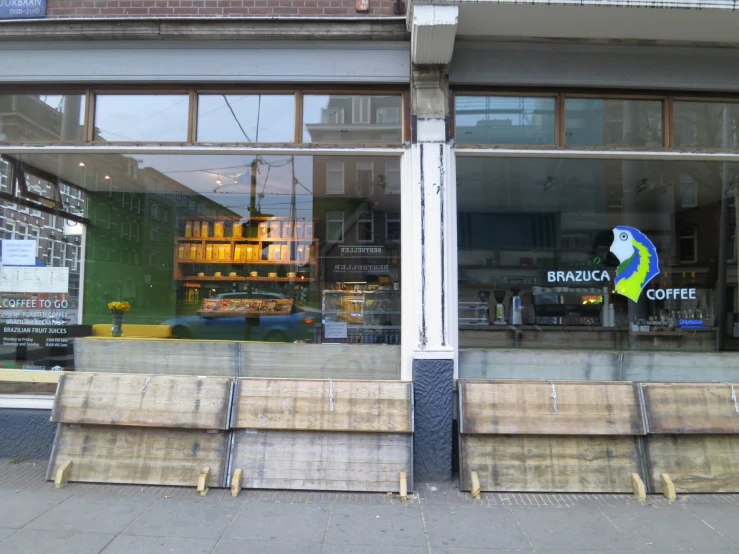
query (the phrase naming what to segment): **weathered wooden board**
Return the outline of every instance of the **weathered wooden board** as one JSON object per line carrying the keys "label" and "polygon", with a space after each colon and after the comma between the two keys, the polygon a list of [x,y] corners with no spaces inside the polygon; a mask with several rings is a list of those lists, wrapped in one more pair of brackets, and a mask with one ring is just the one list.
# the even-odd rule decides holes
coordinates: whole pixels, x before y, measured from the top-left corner
{"label": "weathered wooden board", "polygon": [[75,338],[75,370],[90,372],[160,374],[279,378],[283,377],[311,379],[319,378],[376,380],[391,380],[400,378],[400,347],[392,345],[368,345],[356,344],[334,345],[243,342],[164,339],[145,339],[125,338],[109,339],[101,338]]}
{"label": "weathered wooden board", "polygon": [[233,342],[160,339],[128,339],[124,338],[115,339],[97,338],[74,338],[75,366],[76,371],[107,373],[126,373],[213,376],[235,376],[239,358],[239,343]]}
{"label": "weathered wooden board", "polygon": [[288,379],[257,379],[243,378],[237,380],[233,407],[232,428],[300,430],[412,433],[411,383],[398,381],[302,380]]}
{"label": "weathered wooden board", "polygon": [[471,490],[470,472],[477,471],[482,491],[571,492],[631,492],[631,473],[641,473],[641,461],[636,438],[623,436],[538,436],[462,435],[460,439],[461,465],[460,487],[464,490]]}
{"label": "weathered wooden board", "polygon": [[280,344],[249,342],[238,343],[240,351],[240,364],[237,376],[244,377],[318,379],[393,380],[400,379],[400,347],[393,345],[341,344],[334,345],[324,344]]}
{"label": "weathered wooden board", "polygon": [[176,428],[209,429],[227,429],[232,378],[210,377],[92,373],[72,373],[63,375],[59,383],[51,417],[52,422]]}
{"label": "weathered wooden board", "polygon": [[[690,434],[694,433],[707,434],[724,434],[739,433],[739,415],[732,396],[732,385],[720,383],[644,383],[643,388],[650,434]],[[734,388],[739,391],[739,382]]]}
{"label": "weathered wooden board", "polygon": [[[461,404],[460,432],[467,434],[602,435],[645,435],[645,429],[637,384],[621,382],[513,381],[459,380]],[[557,395],[553,399],[553,385]]]}
{"label": "weathered wooden board", "polygon": [[673,481],[677,493],[739,493],[739,435],[716,435],[649,435],[646,440],[645,450],[651,478],[656,490],[659,490],[660,474],[667,473]]}
{"label": "weathered wooden board", "polygon": [[72,461],[70,481],[105,483],[189,486],[196,487],[201,470],[206,466],[210,467],[208,487],[224,487],[227,456],[228,433],[223,431],[212,432],[192,429],[168,429],[87,425],[75,426],[60,424],[46,479],[53,478],[58,468],[66,461]]}
{"label": "weathered wooden board", "polygon": [[399,492],[399,472],[412,472],[411,436],[407,434],[253,430],[235,430],[231,464],[232,469],[243,469],[243,488],[293,489],[390,492]]}

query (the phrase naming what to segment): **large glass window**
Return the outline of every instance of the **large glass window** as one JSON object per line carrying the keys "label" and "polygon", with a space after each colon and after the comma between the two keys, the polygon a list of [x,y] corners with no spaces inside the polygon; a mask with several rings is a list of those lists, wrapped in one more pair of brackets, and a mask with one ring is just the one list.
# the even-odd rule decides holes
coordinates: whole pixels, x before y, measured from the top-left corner
{"label": "large glass window", "polygon": [[[31,154],[20,156],[19,163],[42,174],[62,169],[59,179],[87,190],[80,202],[89,217],[84,252],[78,237],[67,236],[61,228],[64,219],[57,218],[59,229],[49,227],[47,214],[38,219],[20,213],[18,208],[5,207],[5,238],[38,244],[37,260],[77,275],[77,295],[84,297],[83,309],[78,297],[65,311],[85,325],[102,326],[109,337],[111,316],[108,302],[129,301],[131,309],[125,315],[125,325],[170,329],[174,339],[246,342],[377,345],[400,343],[400,197],[383,191],[384,169],[367,173],[366,168],[393,167],[389,156],[186,155],[108,154],[64,155]],[[68,352],[65,359],[50,358],[46,350],[33,351],[34,364],[48,368],[51,362],[70,368],[75,362]],[[23,300],[34,297],[20,282],[1,292]],[[57,292],[44,291],[38,299],[72,298],[69,287]],[[366,374],[366,378],[396,378],[398,367],[390,364],[384,373]],[[311,362],[310,375],[339,377],[335,365],[326,376]],[[318,361],[337,352],[326,345],[327,351],[310,354]],[[38,272],[44,270],[30,267],[19,271]]]}
{"label": "large glass window", "polygon": [[[475,157],[457,156],[459,295],[459,348],[581,349],[715,351],[721,321],[730,321],[739,310],[729,296],[729,305],[718,305],[722,287],[736,287],[735,253],[720,252],[718,237],[725,236],[730,245],[736,215],[731,201],[739,188],[739,164],[679,161]],[[460,375],[475,376],[477,369],[465,363],[460,365]],[[727,324],[724,339],[731,345],[731,330]]]}
{"label": "large glass window", "polygon": [[508,145],[552,145],[556,143],[556,127],[555,122],[556,98],[552,96],[479,96],[455,95],[456,142],[460,144],[481,145],[495,144]]}
{"label": "large glass window", "polygon": [[282,94],[253,94],[249,95],[225,94],[200,94],[198,98],[198,115],[197,140],[203,142],[221,142],[232,143],[255,142],[268,143],[293,142],[295,137],[295,96]]}
{"label": "large glass window", "polygon": [[342,143],[395,144],[402,142],[402,97],[398,95],[335,95],[305,95],[303,103],[303,142],[338,144]]}
{"label": "large glass window", "polygon": [[189,96],[185,94],[97,94],[95,98],[94,140],[112,142],[186,142],[188,138]]}
{"label": "large glass window", "polygon": [[663,101],[655,100],[605,99],[600,98],[565,98],[565,144],[572,146],[620,146],[643,147],[663,147]]}
{"label": "large glass window", "polygon": [[675,146],[714,149],[736,149],[739,145],[739,102],[728,103],[717,101],[674,101],[675,126],[674,137]]}

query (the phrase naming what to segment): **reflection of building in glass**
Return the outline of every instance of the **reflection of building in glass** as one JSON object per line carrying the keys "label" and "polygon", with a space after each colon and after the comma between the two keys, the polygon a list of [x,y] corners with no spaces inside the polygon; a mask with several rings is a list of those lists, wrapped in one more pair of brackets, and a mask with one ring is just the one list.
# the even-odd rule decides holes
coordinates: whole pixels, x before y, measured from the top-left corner
{"label": "reflection of building in glass", "polygon": [[[56,184],[49,181],[57,176],[63,211],[89,218],[90,223],[86,228],[86,254],[82,250],[82,235],[65,235],[64,218],[10,200],[15,193],[9,179],[9,162],[4,158],[0,175],[0,192],[8,195],[3,200],[3,239],[37,239],[39,264],[70,267],[69,309],[78,307],[80,299],[80,277],[83,263],[85,267],[85,322],[109,321],[106,303],[112,300],[129,300],[134,307],[128,321],[157,322],[174,314],[177,292],[173,279],[173,237],[180,235],[182,218],[186,215],[207,217],[236,214],[134,158],[118,154],[83,156],[34,156],[25,162],[25,180],[28,190],[50,200]],[[15,140],[50,140],[69,124],[68,120],[79,121],[79,96],[41,97],[20,96],[0,96],[3,131]]]}
{"label": "reflection of building in glass", "polygon": [[[68,236],[65,232],[64,218],[21,204],[8,201],[7,197],[0,200],[0,207],[3,221],[2,238],[17,240],[37,240],[37,259],[40,264],[55,267],[66,267],[70,268],[69,287],[70,310],[78,306],[80,283],[81,253],[81,236]],[[81,215],[86,211],[86,195],[80,190],[64,184],[59,188],[63,205],[67,211]],[[51,185],[48,181],[27,174],[26,178],[30,190],[46,197],[50,197]],[[9,178],[9,162],[4,159],[0,161],[0,193],[12,195],[12,185]]]}
{"label": "reflection of building in glass", "polygon": [[[314,216],[316,220],[316,234],[321,240],[321,273],[324,284],[324,318],[328,321],[343,321],[349,324],[351,341],[352,330],[361,334],[354,338],[362,342],[398,342],[400,319],[399,289],[400,273],[400,158],[334,157],[316,156],[313,161],[314,199]],[[349,134],[352,142],[389,142],[396,139],[400,128],[400,109],[397,97],[365,97],[331,96],[321,114],[321,124],[306,124],[312,142],[345,142],[344,135]]]}
{"label": "reflection of building in glass", "polygon": [[10,141],[21,143],[43,141],[78,141],[82,139],[83,133],[82,115],[84,104],[84,94],[58,95],[44,95],[38,96],[22,94],[18,95],[2,94],[0,98],[0,140],[6,142]]}
{"label": "reflection of building in glass", "polygon": [[[376,143],[391,144],[400,142],[402,125],[401,97],[397,95],[389,96],[371,95],[353,96],[332,95],[326,97],[326,104],[321,109],[319,122],[305,124],[310,142],[339,144],[344,142],[361,143]],[[310,114],[316,120],[318,114]]]}

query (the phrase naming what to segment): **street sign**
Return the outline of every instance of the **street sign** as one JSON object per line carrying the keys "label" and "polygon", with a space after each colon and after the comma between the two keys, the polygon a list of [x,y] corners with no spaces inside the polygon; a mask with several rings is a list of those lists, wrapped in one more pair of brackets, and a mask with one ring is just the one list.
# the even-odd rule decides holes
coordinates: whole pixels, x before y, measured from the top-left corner
{"label": "street sign", "polygon": [[0,0],[0,19],[44,18],[46,14],[46,0]]}

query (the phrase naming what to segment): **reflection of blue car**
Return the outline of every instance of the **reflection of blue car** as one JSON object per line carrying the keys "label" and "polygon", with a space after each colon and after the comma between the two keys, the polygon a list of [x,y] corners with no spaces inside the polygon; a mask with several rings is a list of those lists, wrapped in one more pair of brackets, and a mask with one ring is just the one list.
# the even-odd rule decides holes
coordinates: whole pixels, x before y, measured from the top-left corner
{"label": "reflection of blue car", "polygon": [[[318,311],[312,311],[308,308],[294,307],[290,314],[281,315],[264,315],[246,318],[242,316],[226,317],[216,317],[209,315],[179,316],[164,323],[172,327],[172,336],[176,338],[186,338],[216,340],[239,340],[277,342],[294,342],[299,340],[308,341],[313,339],[315,323],[319,323],[321,319]],[[217,296],[224,299],[257,298],[275,298],[279,295],[267,293],[225,293]]]}

